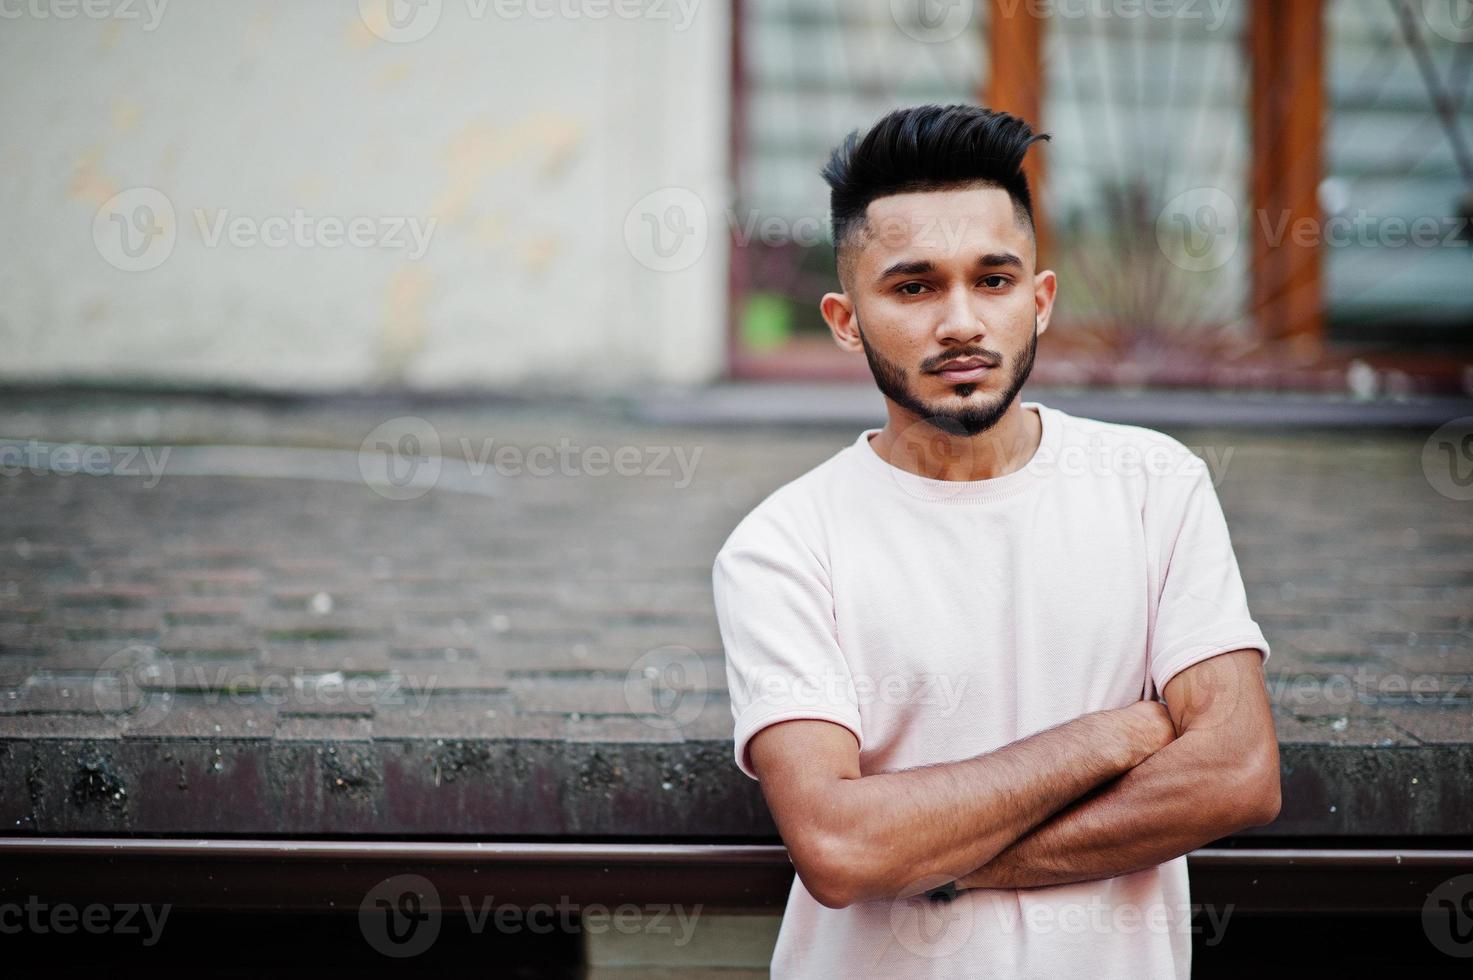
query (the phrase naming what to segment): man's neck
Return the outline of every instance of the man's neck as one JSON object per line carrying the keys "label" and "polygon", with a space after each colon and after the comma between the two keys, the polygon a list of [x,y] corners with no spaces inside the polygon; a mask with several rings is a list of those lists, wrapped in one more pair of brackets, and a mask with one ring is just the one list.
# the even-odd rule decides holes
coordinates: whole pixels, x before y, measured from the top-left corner
{"label": "man's neck", "polygon": [[992,427],[974,436],[953,435],[931,425],[887,399],[888,422],[870,441],[875,452],[896,467],[927,478],[950,481],[974,481],[996,478],[1023,468],[1036,453],[1042,439],[1042,422],[1037,412],[1023,408],[1020,399],[1015,398],[1003,415]]}

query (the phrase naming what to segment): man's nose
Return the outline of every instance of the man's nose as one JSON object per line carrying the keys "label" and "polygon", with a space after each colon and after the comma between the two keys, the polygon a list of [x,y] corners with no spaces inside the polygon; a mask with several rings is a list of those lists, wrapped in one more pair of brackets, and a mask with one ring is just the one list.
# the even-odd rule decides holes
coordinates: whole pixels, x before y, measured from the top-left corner
{"label": "man's nose", "polygon": [[936,335],[938,339],[965,342],[979,341],[987,334],[985,325],[973,306],[969,292],[962,287],[948,292],[942,314],[942,318],[937,327]]}

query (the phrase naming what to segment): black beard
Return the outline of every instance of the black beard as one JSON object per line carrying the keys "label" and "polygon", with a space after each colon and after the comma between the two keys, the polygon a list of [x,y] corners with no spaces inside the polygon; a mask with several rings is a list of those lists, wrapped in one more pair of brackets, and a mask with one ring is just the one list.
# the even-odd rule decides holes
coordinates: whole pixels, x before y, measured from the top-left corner
{"label": "black beard", "polygon": [[[860,327],[856,312],[856,325],[868,363],[878,388],[889,399],[935,428],[949,435],[974,436],[993,427],[1008,409],[1029,377],[1034,363],[1038,336],[1037,321],[1028,346],[1015,363],[1009,385],[999,398],[990,404],[951,409],[927,405],[909,388],[905,372],[899,365],[880,356],[871,348]],[[970,396],[977,387],[973,382],[954,385],[955,392],[962,397]]]}

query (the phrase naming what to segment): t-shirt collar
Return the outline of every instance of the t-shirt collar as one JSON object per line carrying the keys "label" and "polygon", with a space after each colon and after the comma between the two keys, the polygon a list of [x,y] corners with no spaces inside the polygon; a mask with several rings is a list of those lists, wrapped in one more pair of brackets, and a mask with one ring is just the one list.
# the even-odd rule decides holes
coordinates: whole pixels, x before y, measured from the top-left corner
{"label": "t-shirt collar", "polygon": [[1022,401],[1021,408],[1036,410],[1041,422],[1042,432],[1039,446],[1028,463],[1013,472],[989,479],[970,481],[939,480],[922,476],[896,466],[882,457],[869,442],[870,438],[882,430],[877,427],[864,430],[851,447],[866,471],[887,481],[911,497],[941,503],[963,503],[993,500],[1013,494],[1043,479],[1046,461],[1056,458],[1059,439],[1060,422],[1055,411],[1037,402]]}

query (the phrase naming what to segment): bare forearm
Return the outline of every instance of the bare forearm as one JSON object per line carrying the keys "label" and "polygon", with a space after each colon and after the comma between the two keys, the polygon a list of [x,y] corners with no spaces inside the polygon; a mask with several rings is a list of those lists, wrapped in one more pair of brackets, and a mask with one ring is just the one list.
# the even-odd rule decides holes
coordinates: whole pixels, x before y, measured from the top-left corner
{"label": "bare forearm", "polygon": [[848,815],[862,815],[857,833],[848,840],[851,859],[870,869],[859,898],[890,897],[916,890],[917,883],[956,878],[987,861],[1069,803],[1139,763],[1155,746],[1144,748],[1128,717],[1115,712],[1100,712],[1074,720],[973,759],[844,781],[837,805]]}
{"label": "bare forearm", "polygon": [[1156,866],[1221,837],[1257,823],[1254,783],[1244,768],[1216,762],[1206,739],[1188,732],[1094,794],[1076,802],[1019,839],[959,883],[961,887],[1008,888],[1035,887],[1118,876]]}

